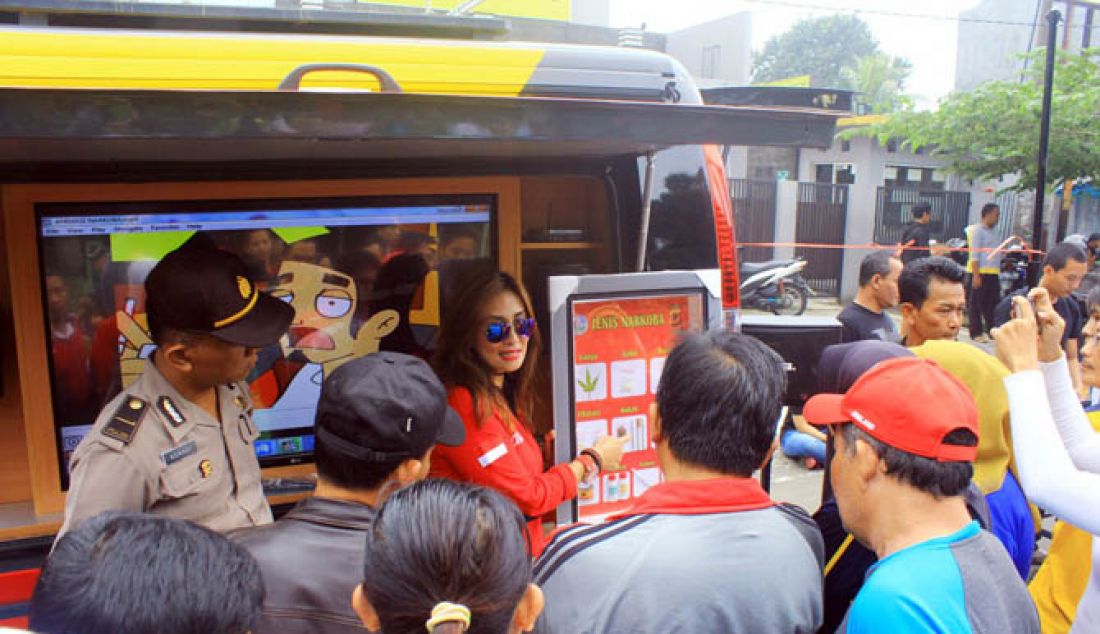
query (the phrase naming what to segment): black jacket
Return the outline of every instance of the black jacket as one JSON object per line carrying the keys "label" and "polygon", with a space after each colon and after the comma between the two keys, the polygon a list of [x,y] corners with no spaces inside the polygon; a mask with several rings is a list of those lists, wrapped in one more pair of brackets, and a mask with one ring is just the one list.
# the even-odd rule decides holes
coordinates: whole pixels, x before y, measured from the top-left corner
{"label": "black jacket", "polygon": [[902,252],[901,260],[906,264],[917,259],[930,256],[929,244],[930,240],[930,232],[927,224],[921,224],[913,222],[907,225],[902,237],[901,244],[909,247]]}
{"label": "black jacket", "polygon": [[232,532],[230,538],[245,548],[257,559],[263,575],[266,594],[261,618],[252,630],[253,634],[280,633],[361,633],[366,631],[351,606],[352,591],[362,581],[366,532],[375,512],[367,505],[325,498],[311,497],[302,501],[274,524]]}

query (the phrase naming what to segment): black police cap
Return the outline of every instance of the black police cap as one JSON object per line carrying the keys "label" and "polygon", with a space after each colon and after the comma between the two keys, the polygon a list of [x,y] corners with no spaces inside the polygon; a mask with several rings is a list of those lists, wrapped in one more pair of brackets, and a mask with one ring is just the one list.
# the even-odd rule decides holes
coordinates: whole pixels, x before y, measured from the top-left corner
{"label": "black police cap", "polygon": [[261,348],[274,343],[286,332],[294,316],[294,309],[286,303],[260,291],[250,278],[246,264],[236,255],[219,249],[206,234],[197,233],[182,246],[166,255],[151,271],[145,281],[147,315],[151,326],[207,333],[229,343],[254,348]]}

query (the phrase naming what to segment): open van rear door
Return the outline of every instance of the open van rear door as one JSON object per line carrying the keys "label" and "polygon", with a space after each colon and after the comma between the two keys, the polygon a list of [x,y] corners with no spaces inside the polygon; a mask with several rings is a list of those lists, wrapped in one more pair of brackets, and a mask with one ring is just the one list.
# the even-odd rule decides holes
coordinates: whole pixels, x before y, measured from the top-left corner
{"label": "open van rear door", "polygon": [[[674,146],[704,146],[711,192],[725,192],[724,171],[716,145],[828,147],[841,112],[822,108],[706,105],[579,99],[430,95],[392,92],[374,93],[56,89],[0,89],[0,178],[7,182],[184,179],[198,175],[235,179],[262,177],[325,178],[359,176],[378,164],[400,165],[409,176],[421,170],[477,169],[478,165],[531,164],[536,162],[647,157]],[[712,200],[722,275],[724,309],[736,308],[738,290],[731,204],[725,200]],[[636,249],[644,253],[644,240]]]}

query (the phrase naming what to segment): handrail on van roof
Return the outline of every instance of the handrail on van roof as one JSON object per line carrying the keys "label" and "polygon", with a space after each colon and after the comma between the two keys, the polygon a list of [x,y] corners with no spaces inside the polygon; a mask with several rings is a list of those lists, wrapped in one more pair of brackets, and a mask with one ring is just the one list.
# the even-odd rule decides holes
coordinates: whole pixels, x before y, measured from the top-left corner
{"label": "handrail on van roof", "polygon": [[365,64],[337,63],[314,63],[300,65],[291,71],[278,85],[277,89],[281,91],[296,91],[300,89],[302,78],[311,72],[324,71],[344,71],[359,72],[372,75],[378,79],[382,92],[401,93],[402,89],[396,80],[386,71],[376,66]]}

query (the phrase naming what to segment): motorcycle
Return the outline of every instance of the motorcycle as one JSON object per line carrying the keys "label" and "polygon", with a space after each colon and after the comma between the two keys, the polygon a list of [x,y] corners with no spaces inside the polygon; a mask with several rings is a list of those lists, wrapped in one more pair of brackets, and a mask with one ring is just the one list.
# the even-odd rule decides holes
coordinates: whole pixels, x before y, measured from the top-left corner
{"label": "motorcycle", "polygon": [[966,270],[968,257],[967,246],[967,242],[965,238],[951,238],[944,243],[950,250],[946,256],[952,259]]}
{"label": "motorcycle", "polygon": [[807,307],[809,297],[814,294],[800,273],[808,263],[798,258],[751,263],[743,262],[740,267],[741,284],[740,289],[742,307],[769,311],[776,315],[786,315],[795,316],[803,314]]}

